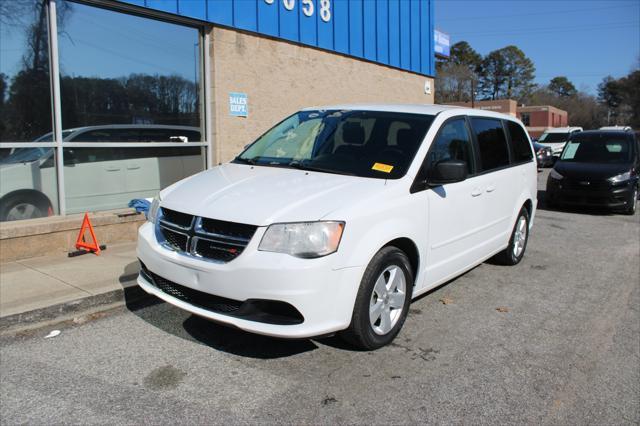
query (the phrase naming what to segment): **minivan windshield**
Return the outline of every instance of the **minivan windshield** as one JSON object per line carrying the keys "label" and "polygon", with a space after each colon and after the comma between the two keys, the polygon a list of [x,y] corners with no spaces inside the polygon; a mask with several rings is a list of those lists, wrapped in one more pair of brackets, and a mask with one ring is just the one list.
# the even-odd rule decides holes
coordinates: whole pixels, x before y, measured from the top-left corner
{"label": "minivan windshield", "polygon": [[543,133],[538,140],[538,142],[545,143],[557,143],[566,142],[569,138],[570,134],[568,133]]}
{"label": "minivan windshield", "polygon": [[595,163],[628,163],[632,161],[633,155],[633,150],[631,141],[627,138],[623,136],[599,134],[584,135],[575,136],[568,142],[563,151],[560,159],[563,161]]}
{"label": "minivan windshield", "polygon": [[296,168],[314,171],[383,179],[398,179],[404,176],[435,117],[431,115],[377,111],[349,110],[305,110],[292,115],[265,133],[236,158],[233,162],[263,166]]}

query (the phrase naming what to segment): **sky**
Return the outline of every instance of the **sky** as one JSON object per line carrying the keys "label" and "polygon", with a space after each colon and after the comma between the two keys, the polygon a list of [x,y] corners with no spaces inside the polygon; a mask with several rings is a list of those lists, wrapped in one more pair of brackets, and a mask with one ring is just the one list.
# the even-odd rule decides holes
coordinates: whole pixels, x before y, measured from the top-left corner
{"label": "sky", "polygon": [[451,36],[451,44],[464,40],[482,55],[509,45],[517,45],[536,65],[536,84],[547,84],[554,76],[565,76],[579,89],[596,94],[598,85],[607,74],[619,78],[640,67],[640,0],[435,0],[435,27]]}

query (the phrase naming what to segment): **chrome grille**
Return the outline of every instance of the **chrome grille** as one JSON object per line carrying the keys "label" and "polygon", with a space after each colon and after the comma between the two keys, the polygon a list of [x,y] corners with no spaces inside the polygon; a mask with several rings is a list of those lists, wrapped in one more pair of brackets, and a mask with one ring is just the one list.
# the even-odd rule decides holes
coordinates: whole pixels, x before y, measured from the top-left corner
{"label": "chrome grille", "polygon": [[229,222],[195,216],[168,209],[162,208],[159,223],[159,230],[164,238],[163,245],[168,249],[196,257],[223,262],[228,262],[239,256],[248,244],[256,231],[257,226]]}

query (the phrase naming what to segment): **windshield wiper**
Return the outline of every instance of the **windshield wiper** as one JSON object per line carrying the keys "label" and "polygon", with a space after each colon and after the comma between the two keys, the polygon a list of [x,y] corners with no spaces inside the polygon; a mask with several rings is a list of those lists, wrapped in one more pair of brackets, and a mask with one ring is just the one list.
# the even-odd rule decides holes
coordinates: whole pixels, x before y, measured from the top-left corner
{"label": "windshield wiper", "polygon": [[242,158],[238,156],[234,158],[234,162],[238,162],[252,165],[256,165],[257,163],[257,162],[256,158]]}
{"label": "windshield wiper", "polygon": [[335,174],[355,176],[357,174],[344,171],[329,169],[306,165],[299,161],[295,160],[287,164],[288,167],[294,168],[302,170],[311,171],[321,172]]}

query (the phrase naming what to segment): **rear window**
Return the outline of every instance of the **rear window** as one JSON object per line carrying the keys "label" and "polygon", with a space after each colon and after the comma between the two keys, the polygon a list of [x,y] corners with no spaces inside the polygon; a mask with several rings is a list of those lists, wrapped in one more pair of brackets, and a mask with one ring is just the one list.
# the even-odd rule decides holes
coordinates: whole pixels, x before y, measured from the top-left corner
{"label": "rear window", "polygon": [[482,172],[508,166],[509,164],[509,152],[506,139],[501,120],[484,118],[472,117],[471,120],[472,126],[477,138]]}
{"label": "rear window", "polygon": [[530,142],[525,132],[521,126],[514,122],[510,121],[506,121],[510,136],[510,138],[514,155],[514,162],[518,163],[530,161],[533,157]]}

